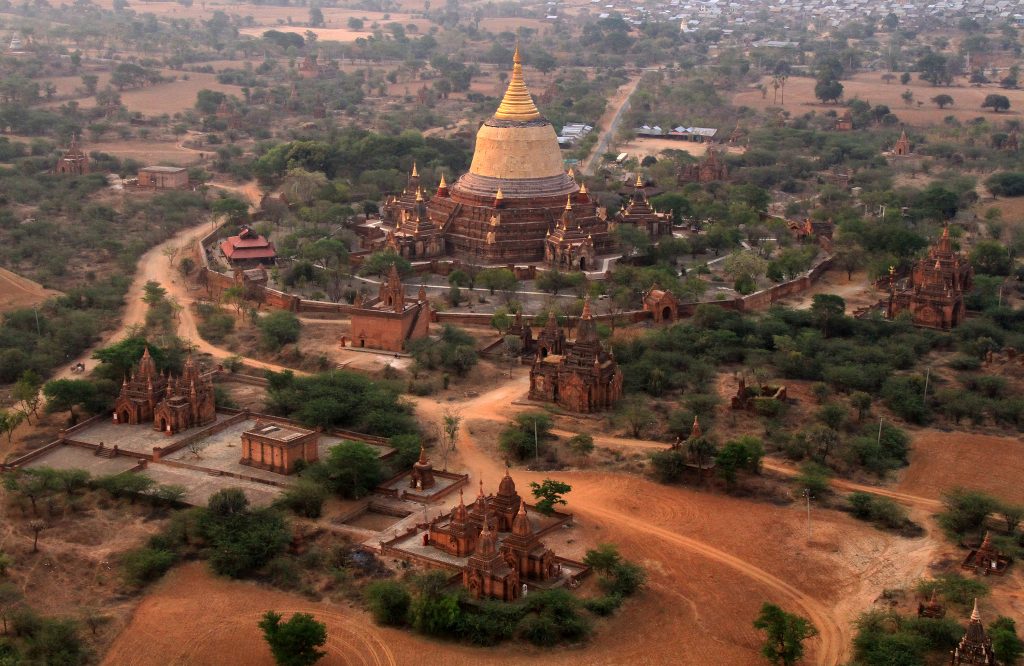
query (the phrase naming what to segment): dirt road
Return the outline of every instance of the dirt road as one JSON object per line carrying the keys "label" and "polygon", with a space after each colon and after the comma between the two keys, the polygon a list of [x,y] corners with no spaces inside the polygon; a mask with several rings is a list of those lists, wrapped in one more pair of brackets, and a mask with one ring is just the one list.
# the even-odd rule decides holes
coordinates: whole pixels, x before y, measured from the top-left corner
{"label": "dirt road", "polygon": [[609,143],[613,140],[618,129],[624,112],[629,108],[629,101],[643,76],[635,75],[630,81],[620,88],[612,98],[605,113],[599,121],[599,126],[606,129],[601,130],[601,135],[598,142],[589,157],[585,162],[581,171],[585,174],[592,174],[601,157],[608,149]]}

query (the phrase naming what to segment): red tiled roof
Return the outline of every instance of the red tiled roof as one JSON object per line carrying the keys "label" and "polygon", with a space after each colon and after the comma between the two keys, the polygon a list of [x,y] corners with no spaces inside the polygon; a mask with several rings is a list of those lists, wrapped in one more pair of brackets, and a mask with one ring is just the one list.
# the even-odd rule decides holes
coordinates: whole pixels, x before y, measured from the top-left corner
{"label": "red tiled roof", "polygon": [[221,250],[228,259],[233,260],[260,259],[268,259],[276,257],[276,252],[273,243],[267,241],[261,237],[257,240],[237,242],[240,240],[235,236],[223,241],[221,245]]}

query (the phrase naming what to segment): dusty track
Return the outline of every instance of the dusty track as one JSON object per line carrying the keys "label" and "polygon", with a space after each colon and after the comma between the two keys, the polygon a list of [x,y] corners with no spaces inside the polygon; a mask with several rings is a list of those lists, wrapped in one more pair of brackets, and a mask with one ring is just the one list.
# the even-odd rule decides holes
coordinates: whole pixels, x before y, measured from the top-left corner
{"label": "dusty track", "polygon": [[60,292],[44,288],[42,285],[10,271],[0,268],[0,312],[26,307],[31,307],[54,296],[60,295]]}

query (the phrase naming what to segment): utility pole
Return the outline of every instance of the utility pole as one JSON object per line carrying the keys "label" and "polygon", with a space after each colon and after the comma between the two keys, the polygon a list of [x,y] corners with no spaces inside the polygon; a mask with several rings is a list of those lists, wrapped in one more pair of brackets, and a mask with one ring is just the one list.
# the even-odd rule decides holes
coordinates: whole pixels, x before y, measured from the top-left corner
{"label": "utility pole", "polygon": [[927,397],[927,393],[930,377],[930,366],[929,366],[926,373],[926,380],[924,385],[923,400],[926,401]]}
{"label": "utility pole", "polygon": [[535,464],[539,464],[539,443],[537,427],[537,421],[535,417],[534,422],[535,448]]}
{"label": "utility pole", "polygon": [[883,418],[881,417],[880,416],[879,422],[879,426],[876,444],[880,447],[880,441],[882,433]]}

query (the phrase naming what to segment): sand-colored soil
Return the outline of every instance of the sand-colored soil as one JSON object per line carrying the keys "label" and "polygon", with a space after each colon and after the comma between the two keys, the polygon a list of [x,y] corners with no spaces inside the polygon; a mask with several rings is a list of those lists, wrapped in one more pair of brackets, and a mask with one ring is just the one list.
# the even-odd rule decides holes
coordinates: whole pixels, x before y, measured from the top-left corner
{"label": "sand-colored soil", "polygon": [[60,295],[60,292],[48,289],[37,283],[0,267],[0,313],[16,309],[35,306],[54,296]]}
{"label": "sand-colored soil", "polygon": [[780,300],[779,304],[796,309],[805,309],[810,307],[813,301],[813,297],[818,294],[832,294],[840,296],[845,300],[847,314],[851,314],[859,307],[875,304],[882,296],[872,288],[865,272],[861,271],[852,273],[852,278],[848,279],[846,272],[838,269],[833,269],[828,271],[817,280],[810,289],[800,294]]}
{"label": "sand-colored soil", "polygon": [[[128,158],[133,159],[148,165],[170,165],[187,166],[200,162],[200,151],[195,151],[181,147],[179,143],[173,141],[137,140],[88,142],[84,144],[86,150],[104,152],[122,159]],[[213,154],[214,149],[212,147],[207,155]]]}
{"label": "sand-colored soil", "polygon": [[[934,87],[915,78],[906,87],[897,81],[887,85],[880,78],[883,72],[866,72],[842,81],[845,101],[858,98],[869,102],[873,105],[884,104],[905,123],[912,126],[939,125],[945,117],[951,115],[963,121],[983,116],[993,121],[1017,118],[1024,107],[1024,90],[1006,90],[993,85],[978,87],[968,85],[965,78],[957,78],[953,87]],[[761,109],[776,106],[784,109],[797,116],[813,110],[822,113],[832,110],[842,114],[843,107],[832,104],[821,104],[814,96],[815,79],[807,77],[789,77],[785,89],[785,105],[774,103],[770,77],[760,82],[768,87],[768,95],[762,98],[762,93],[752,87],[735,94],[731,103]],[[997,114],[980,106],[986,96],[993,93],[1004,95],[1010,99],[1011,105],[1010,111]],[[954,98],[954,105],[941,110],[929,100],[940,94],[947,94]],[[914,95],[914,103],[909,107],[900,97],[908,88]],[[917,105],[916,101],[924,101],[922,106]]]}
{"label": "sand-colored soil", "polygon": [[[120,92],[122,104],[128,111],[141,113],[152,116],[179,113],[194,108],[198,91],[206,89],[241,97],[240,87],[222,84],[218,82],[215,74],[161,70],[163,75],[169,77],[177,77],[175,81],[134,89],[127,89]],[[83,97],[77,100],[81,108],[90,108],[96,105],[95,97]],[[74,87],[68,76],[53,80],[61,85]]]}
{"label": "sand-colored soil", "polygon": [[1020,437],[1000,437],[960,432],[944,432],[932,429],[924,429],[914,433],[909,465],[895,488],[899,491],[938,499],[945,490],[958,486],[985,491],[1005,501],[1024,503],[1024,442]]}

